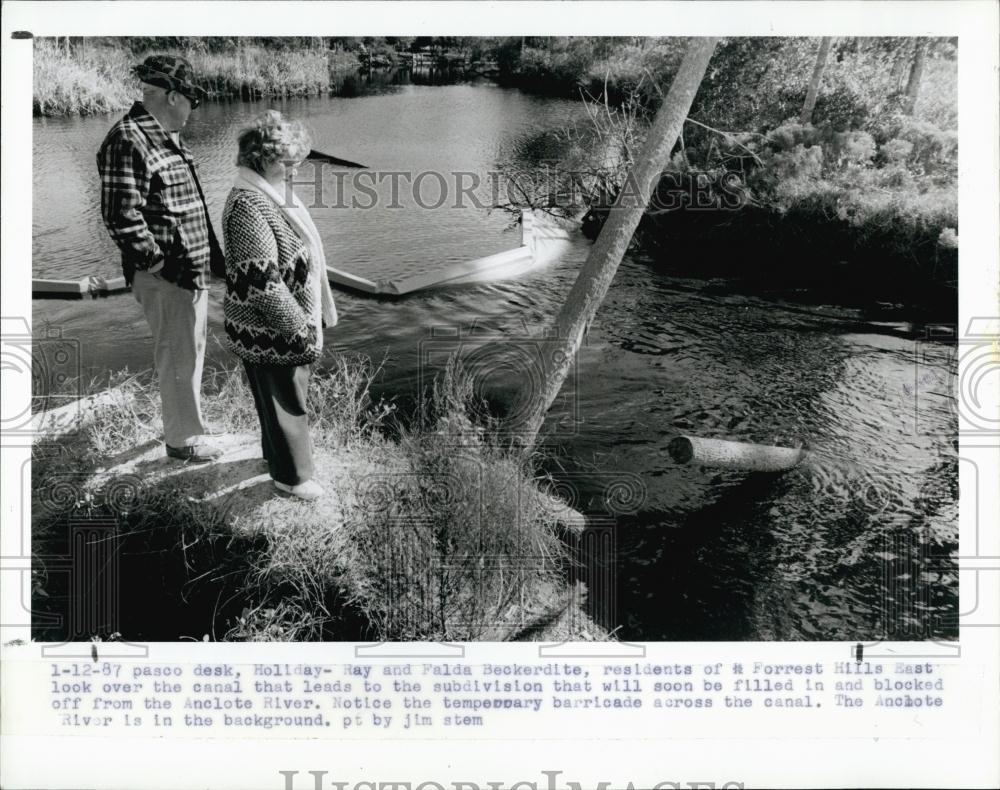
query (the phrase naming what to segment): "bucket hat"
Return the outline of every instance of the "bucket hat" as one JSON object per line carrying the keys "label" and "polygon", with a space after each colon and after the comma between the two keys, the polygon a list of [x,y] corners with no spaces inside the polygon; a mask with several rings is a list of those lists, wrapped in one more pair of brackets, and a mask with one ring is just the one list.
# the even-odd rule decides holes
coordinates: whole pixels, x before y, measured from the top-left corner
{"label": "bucket hat", "polygon": [[196,106],[207,96],[207,92],[193,82],[193,70],[189,61],[183,57],[170,55],[151,55],[141,64],[136,66],[132,69],[139,79],[143,82],[179,92],[191,101],[192,107]]}

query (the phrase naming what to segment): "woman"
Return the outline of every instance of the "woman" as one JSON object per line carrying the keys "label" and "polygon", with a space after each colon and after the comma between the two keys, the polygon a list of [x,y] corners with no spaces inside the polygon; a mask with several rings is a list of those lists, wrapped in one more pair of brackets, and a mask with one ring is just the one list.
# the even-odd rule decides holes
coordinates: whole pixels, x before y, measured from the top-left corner
{"label": "woman", "polygon": [[239,135],[238,172],[223,213],[227,290],[224,305],[224,320],[229,348],[243,360],[261,426],[263,453],[276,489],[309,501],[323,495],[323,489],[313,478],[312,451],[306,411],[310,364],[321,357],[324,327],[336,324],[336,312],[327,277],[322,243],[312,219],[287,182],[297,173],[295,166],[309,154],[310,140],[302,125],[269,110]]}

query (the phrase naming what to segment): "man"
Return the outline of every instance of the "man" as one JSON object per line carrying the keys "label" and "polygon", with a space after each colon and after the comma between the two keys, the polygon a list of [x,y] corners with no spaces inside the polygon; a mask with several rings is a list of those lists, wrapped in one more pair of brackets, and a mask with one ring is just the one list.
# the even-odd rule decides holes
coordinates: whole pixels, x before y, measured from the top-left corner
{"label": "man", "polygon": [[206,439],[200,401],[202,371],[206,343],[209,273],[225,276],[224,258],[210,222],[208,210],[189,150],[178,135],[205,92],[193,83],[190,62],[178,56],[154,55],[133,70],[142,82],[143,96],[108,133],[96,157],[102,182],[102,214],[110,235],[121,250],[124,275],[145,314],[153,336],[155,365],[160,383],[166,453],[169,457],[192,462],[209,462],[219,457],[222,451]]}

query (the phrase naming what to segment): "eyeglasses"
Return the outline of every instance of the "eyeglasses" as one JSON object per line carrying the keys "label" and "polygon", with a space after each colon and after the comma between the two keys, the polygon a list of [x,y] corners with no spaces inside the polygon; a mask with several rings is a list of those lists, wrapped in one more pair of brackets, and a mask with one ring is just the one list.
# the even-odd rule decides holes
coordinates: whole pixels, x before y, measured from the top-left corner
{"label": "eyeglasses", "polygon": [[174,91],[175,92],[185,97],[189,102],[192,110],[197,108],[202,101],[198,98],[178,90]]}

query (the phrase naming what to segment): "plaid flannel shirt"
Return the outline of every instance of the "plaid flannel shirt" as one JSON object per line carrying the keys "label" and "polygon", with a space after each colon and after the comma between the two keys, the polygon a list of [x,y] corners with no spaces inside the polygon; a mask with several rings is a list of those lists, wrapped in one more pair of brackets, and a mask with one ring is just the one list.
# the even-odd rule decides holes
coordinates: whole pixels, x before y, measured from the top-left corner
{"label": "plaid flannel shirt", "polygon": [[121,250],[123,273],[130,284],[135,271],[159,271],[163,278],[189,290],[208,289],[210,272],[225,277],[224,258],[210,222],[204,196],[189,149],[181,142],[176,142],[140,102],[136,102],[125,117],[111,128],[96,156],[102,184],[101,213],[112,238]]}

